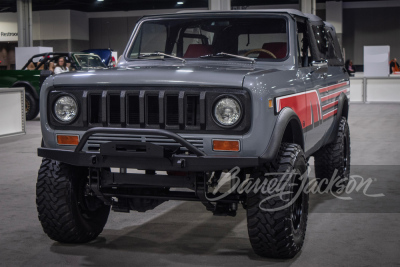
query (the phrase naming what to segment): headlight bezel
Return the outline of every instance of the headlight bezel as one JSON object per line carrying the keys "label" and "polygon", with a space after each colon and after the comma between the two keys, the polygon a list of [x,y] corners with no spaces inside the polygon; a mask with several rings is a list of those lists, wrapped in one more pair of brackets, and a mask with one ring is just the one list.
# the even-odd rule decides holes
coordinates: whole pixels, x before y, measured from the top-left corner
{"label": "headlight bezel", "polygon": [[[58,94],[52,103],[52,109],[51,107],[52,112],[51,113],[53,118],[59,123],[64,125],[68,125],[74,123],[77,119],[79,117],[81,108],[80,109],[80,104],[76,97],[72,94],[66,93],[60,93],[62,94]],[[59,99],[66,96],[71,97],[74,101],[75,102],[77,107],[77,111],[75,116],[72,120],[68,121],[64,121],[58,118],[55,111],[56,104]]]}
{"label": "headlight bezel", "polygon": [[[234,95],[230,94],[223,94],[214,99],[211,112],[212,112],[212,117],[215,123],[220,127],[227,129],[229,128],[229,129],[233,128],[238,125],[239,125],[244,116],[244,111],[242,103],[239,98]],[[223,124],[216,118],[215,113],[215,109],[218,103],[225,98],[230,98],[237,102],[240,109],[240,114],[239,118],[234,124],[228,125]]]}

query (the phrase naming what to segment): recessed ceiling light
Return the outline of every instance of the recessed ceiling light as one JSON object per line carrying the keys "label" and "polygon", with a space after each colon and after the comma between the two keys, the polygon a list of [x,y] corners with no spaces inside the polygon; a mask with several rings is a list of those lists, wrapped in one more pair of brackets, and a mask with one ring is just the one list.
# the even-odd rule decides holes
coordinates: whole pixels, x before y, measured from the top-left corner
{"label": "recessed ceiling light", "polygon": [[183,2],[177,2],[178,5],[183,5],[185,3]]}
{"label": "recessed ceiling light", "polygon": [[96,1],[102,2],[105,0],[98,0]]}

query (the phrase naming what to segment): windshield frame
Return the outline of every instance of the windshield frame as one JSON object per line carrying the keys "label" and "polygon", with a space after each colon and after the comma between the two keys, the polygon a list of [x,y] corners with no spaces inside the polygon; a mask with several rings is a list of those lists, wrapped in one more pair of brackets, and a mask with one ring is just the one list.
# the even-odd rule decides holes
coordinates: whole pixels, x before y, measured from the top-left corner
{"label": "windshield frame", "polygon": [[[283,62],[289,59],[291,52],[291,45],[292,41],[290,27],[290,23],[289,18],[293,18],[288,13],[282,12],[283,13],[275,12],[244,12],[234,12],[230,12],[218,13],[201,13],[203,12],[196,13],[192,13],[184,14],[187,16],[183,16],[183,14],[173,14],[165,15],[162,17],[145,17],[140,20],[136,25],[134,29],[133,33],[129,41],[129,45],[125,49],[123,56],[126,62],[145,62],[152,61],[152,59],[139,59],[131,58],[129,54],[133,48],[134,43],[139,33],[143,23],[155,21],[176,20],[180,19],[185,20],[198,18],[202,18],[206,19],[213,18],[215,19],[220,18],[248,18],[249,16],[252,18],[273,18],[284,19],[286,24],[287,44],[287,52],[285,58],[275,59],[264,58],[261,60],[255,58],[255,63],[274,63]],[[205,61],[201,58],[185,58],[186,62],[191,61]],[[230,58],[225,60],[236,61],[243,61],[237,58]],[[225,51],[217,51],[220,52],[227,52]]]}

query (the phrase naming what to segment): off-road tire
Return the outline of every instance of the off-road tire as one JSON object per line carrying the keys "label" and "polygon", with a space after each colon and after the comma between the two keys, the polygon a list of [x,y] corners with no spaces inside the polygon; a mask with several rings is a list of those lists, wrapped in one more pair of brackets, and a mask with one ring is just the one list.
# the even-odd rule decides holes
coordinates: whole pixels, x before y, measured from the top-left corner
{"label": "off-road tire", "polygon": [[35,99],[29,92],[25,92],[25,112],[26,120],[32,120],[37,117],[37,116],[39,112],[39,105],[38,100]]}
{"label": "off-road tire", "polygon": [[[255,253],[263,257],[276,258],[293,258],[300,250],[304,241],[306,229],[308,213],[308,194],[303,191],[301,186],[308,186],[307,165],[304,153],[299,145],[283,143],[280,148],[279,152],[275,161],[269,169],[271,173],[283,173],[287,171],[291,172],[296,170],[303,175],[301,180],[298,176],[283,175],[277,174],[260,178],[268,180],[268,183],[272,183],[274,177],[281,181],[280,185],[287,185],[279,187],[284,188],[284,192],[288,192],[293,191],[293,194],[283,195],[283,200],[279,196],[275,196],[277,192],[267,192],[260,190],[256,193],[252,192],[247,194],[247,217],[248,231],[250,242]],[[298,186],[292,187],[290,184],[297,182]],[[299,190],[299,198],[294,196]],[[290,205],[291,200],[297,200]],[[267,209],[273,211],[266,211],[262,209]]]}
{"label": "off-road tire", "polygon": [[105,205],[98,199],[94,196],[86,196],[84,194],[88,171],[84,168],[75,167],[67,164],[56,161],[43,158],[38,177],[36,188],[36,201],[39,219],[45,233],[53,240],[64,243],[83,243],[88,242],[96,238],[102,231],[107,221],[110,210],[110,207]]}
{"label": "off-road tire", "polygon": [[[342,116],[336,138],[333,142],[320,149],[314,156],[315,176],[321,190],[325,190],[328,186],[334,174],[336,177],[342,177],[338,180],[329,188],[333,191],[337,191],[344,188],[348,185],[350,170],[350,159],[351,155],[350,138],[350,133],[349,126],[345,117]],[[338,172],[335,175],[335,170]]]}

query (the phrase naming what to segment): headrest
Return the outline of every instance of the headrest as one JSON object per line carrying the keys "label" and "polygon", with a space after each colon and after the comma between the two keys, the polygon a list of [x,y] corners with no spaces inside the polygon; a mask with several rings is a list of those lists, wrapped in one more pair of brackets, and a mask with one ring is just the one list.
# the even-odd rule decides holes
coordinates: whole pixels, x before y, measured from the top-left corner
{"label": "headrest", "polygon": [[201,56],[206,56],[204,55],[212,54],[212,47],[211,45],[195,44],[190,44],[187,49],[184,55],[184,58],[197,58]]}
{"label": "headrest", "polygon": [[[285,42],[273,42],[271,43],[264,43],[264,46],[263,44],[262,48],[271,52],[275,55],[277,59],[280,59],[285,57],[287,53],[287,43]],[[258,57],[259,58],[273,58],[272,56],[266,53],[260,53]]]}

